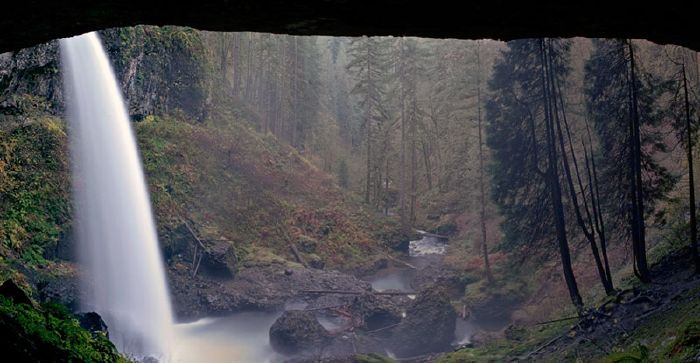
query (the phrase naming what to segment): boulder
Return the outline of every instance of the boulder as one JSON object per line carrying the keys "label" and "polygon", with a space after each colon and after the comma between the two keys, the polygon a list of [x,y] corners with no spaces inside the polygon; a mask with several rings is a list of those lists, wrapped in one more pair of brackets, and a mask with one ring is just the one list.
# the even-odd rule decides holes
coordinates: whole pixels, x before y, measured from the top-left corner
{"label": "boulder", "polygon": [[387,327],[399,323],[402,318],[402,314],[401,310],[391,297],[381,296],[377,296],[373,294],[363,294],[356,297],[350,306],[350,310],[353,316],[359,317],[361,322],[359,328],[371,331]]}
{"label": "boulder", "polygon": [[412,281],[412,286],[419,289],[429,287],[435,285],[443,286],[451,297],[456,299],[461,297],[464,295],[466,284],[459,272],[445,266],[441,263],[432,262],[418,271]]}
{"label": "boulder", "polygon": [[33,305],[31,300],[24,290],[23,290],[12,280],[6,280],[0,287],[0,295],[1,295],[11,300],[17,304],[24,304]]}
{"label": "boulder", "polygon": [[407,253],[408,253],[410,244],[410,239],[408,238],[402,238],[394,242],[390,246],[393,250],[402,252]]}
{"label": "boulder", "polygon": [[305,350],[311,350],[325,344],[331,340],[330,335],[317,320],[313,313],[301,310],[290,310],[283,313],[272,325],[269,332],[270,344],[277,351],[284,354],[294,354],[299,353]]}
{"label": "boulder", "polygon": [[93,333],[101,332],[106,334],[109,338],[107,326],[101,316],[95,312],[86,312],[84,313],[77,313],[76,316],[79,322],[81,327]]}
{"label": "boulder", "polygon": [[316,254],[312,254],[308,256],[307,262],[309,267],[322,270],[325,266],[325,262],[317,255]]}
{"label": "boulder", "polygon": [[432,352],[450,351],[454,335],[457,315],[452,306],[447,292],[441,287],[430,287],[421,291],[407,310],[406,316],[394,331],[390,341],[391,350],[400,357],[407,357],[420,355]]}
{"label": "boulder", "polygon": [[207,250],[205,251],[200,268],[202,273],[212,278],[225,279],[230,279],[235,275],[237,268],[237,258],[234,247],[230,241],[220,240],[222,241],[206,241]]}

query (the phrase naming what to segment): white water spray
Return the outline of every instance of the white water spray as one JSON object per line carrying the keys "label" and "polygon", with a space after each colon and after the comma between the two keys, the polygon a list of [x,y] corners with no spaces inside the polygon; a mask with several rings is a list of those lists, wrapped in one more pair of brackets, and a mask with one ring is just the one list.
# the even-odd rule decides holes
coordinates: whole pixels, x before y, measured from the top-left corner
{"label": "white water spray", "polygon": [[68,109],[74,170],[74,187],[76,218],[81,262],[85,279],[84,287],[83,308],[97,312],[103,317],[109,328],[110,337],[120,351],[138,357],[150,356],[163,357],[169,355],[173,324],[172,311],[145,181],[135,140],[124,104],[108,59],[95,32],[60,41],[65,74],[64,81],[68,91]]}

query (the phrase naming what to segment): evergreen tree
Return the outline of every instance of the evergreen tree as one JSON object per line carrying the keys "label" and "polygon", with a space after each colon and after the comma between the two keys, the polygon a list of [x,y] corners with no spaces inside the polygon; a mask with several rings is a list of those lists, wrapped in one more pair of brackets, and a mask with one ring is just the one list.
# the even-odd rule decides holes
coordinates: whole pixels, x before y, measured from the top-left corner
{"label": "evergreen tree", "polygon": [[634,47],[630,40],[594,40],[594,51],[585,68],[586,88],[586,105],[599,140],[599,151],[600,179],[606,182],[600,184],[600,199],[603,217],[609,227],[613,238],[626,239],[631,237],[636,273],[643,281],[649,281],[650,277],[646,261],[645,218],[654,208],[657,201],[665,196],[675,181],[668,171],[655,160],[654,154],[667,151],[657,127],[662,117],[657,104],[664,87],[653,87],[651,75],[640,71],[634,56]]}
{"label": "evergreen tree", "polygon": [[688,61],[692,54],[682,49],[676,49],[676,60],[670,60],[678,68],[669,83],[672,94],[669,112],[678,139],[685,149],[688,172],[688,194],[689,234],[691,253],[695,265],[696,273],[700,274],[700,256],[698,251],[697,230],[697,211],[695,193],[695,181],[693,151],[698,134],[698,101],[689,95],[693,90],[692,84],[689,80],[693,61]]}
{"label": "evergreen tree", "polygon": [[565,279],[572,302],[580,313],[583,305],[573,272],[568,242],[561,184],[560,160],[562,156],[557,150],[557,129],[559,125],[557,106],[557,84],[564,84],[568,71],[569,40],[531,39],[510,42],[501,60],[495,66],[493,76],[489,86],[494,94],[486,106],[488,125],[487,141],[493,152],[493,197],[505,217],[504,228],[506,243],[516,246],[532,245],[552,241],[551,236],[556,236]]}
{"label": "evergreen tree", "polygon": [[350,93],[359,96],[359,105],[364,111],[364,121],[362,125],[365,134],[366,156],[365,203],[369,203],[371,199],[372,189],[381,178],[379,171],[383,163],[377,161],[372,149],[377,146],[377,128],[388,119],[388,115],[385,102],[387,77],[389,69],[388,44],[387,39],[376,37],[363,37],[352,40],[348,51],[349,61],[347,68],[356,81]]}

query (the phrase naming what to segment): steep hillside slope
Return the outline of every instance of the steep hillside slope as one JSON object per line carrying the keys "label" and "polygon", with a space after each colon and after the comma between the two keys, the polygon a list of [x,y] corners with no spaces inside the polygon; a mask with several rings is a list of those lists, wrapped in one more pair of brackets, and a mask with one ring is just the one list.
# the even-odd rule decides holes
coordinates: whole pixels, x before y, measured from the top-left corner
{"label": "steep hillside slope", "polygon": [[218,126],[212,121],[206,124],[192,123],[169,117],[149,117],[135,125],[151,190],[162,241],[167,257],[187,253],[195,242],[185,223],[204,241],[231,242],[235,247],[240,260],[253,262],[268,259],[296,260],[291,244],[296,247],[303,261],[320,266],[324,264],[333,268],[351,268],[365,263],[364,258],[388,246],[380,240],[382,228],[387,221],[369,211],[338,187],[334,179],[308,162],[293,148],[283,144],[270,135],[259,134],[244,123],[234,120],[217,120]]}

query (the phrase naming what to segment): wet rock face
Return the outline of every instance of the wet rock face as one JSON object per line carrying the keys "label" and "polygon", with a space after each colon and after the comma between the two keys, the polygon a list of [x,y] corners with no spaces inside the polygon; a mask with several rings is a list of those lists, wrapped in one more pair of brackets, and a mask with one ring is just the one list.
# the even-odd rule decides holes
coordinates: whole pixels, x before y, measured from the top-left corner
{"label": "wet rock face", "polygon": [[[100,36],[107,52],[126,100],[128,111],[132,119],[138,120],[147,115],[179,112],[198,120],[204,117],[207,96],[204,87],[204,57],[203,42],[197,33],[190,29],[173,27],[139,27],[101,30]],[[35,112],[62,115],[64,111],[64,96],[61,72],[59,42],[55,40],[28,48],[0,54],[0,115],[15,115]]]}
{"label": "wet rock face", "polygon": [[271,327],[269,335],[271,346],[277,351],[284,354],[295,354],[307,350],[315,348],[330,340],[330,336],[312,313],[307,311],[297,310],[291,310],[283,313],[274,323]]}
{"label": "wet rock face", "polygon": [[107,326],[103,319],[102,319],[100,315],[94,312],[88,312],[86,313],[77,313],[76,316],[79,322],[81,327],[93,333],[100,332],[105,332],[109,338]]}
{"label": "wet rock face", "polygon": [[457,316],[450,302],[448,294],[443,288],[431,287],[420,292],[415,300],[407,310],[407,315],[394,331],[391,344],[393,352],[402,357],[408,357],[433,352],[447,351],[454,337],[456,320]]}
{"label": "wet rock face", "polygon": [[75,311],[80,307],[80,283],[77,275],[61,275],[49,278],[42,281],[37,284],[38,295],[41,302],[55,302],[67,306],[70,310]]}
{"label": "wet rock face", "polygon": [[171,113],[178,110],[183,112],[188,116],[199,120],[203,117],[206,96],[203,85],[205,62],[203,44],[199,34],[191,29],[175,27],[166,27],[160,28],[145,26],[138,26],[130,28],[118,28],[108,29],[100,32],[125,97],[128,111],[132,118],[137,120],[151,114]]}
{"label": "wet rock face", "polygon": [[63,86],[59,72],[60,66],[60,60],[57,40],[30,48],[23,49],[13,53],[0,54],[0,114],[19,114],[31,109],[50,113],[61,113],[63,100]]}

